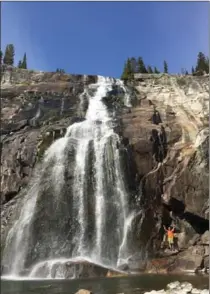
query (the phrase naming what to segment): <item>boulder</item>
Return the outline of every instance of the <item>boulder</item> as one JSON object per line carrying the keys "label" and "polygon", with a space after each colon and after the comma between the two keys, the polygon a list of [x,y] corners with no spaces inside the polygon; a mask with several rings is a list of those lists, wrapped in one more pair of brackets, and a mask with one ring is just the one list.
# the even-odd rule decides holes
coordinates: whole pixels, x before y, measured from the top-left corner
{"label": "boulder", "polygon": [[74,294],[93,294],[93,292],[88,290],[82,289],[79,290],[79,291]]}
{"label": "boulder", "polygon": [[209,293],[207,289],[200,290],[193,287],[191,283],[187,282],[180,283],[179,281],[175,281],[177,282],[173,282],[167,285],[166,290],[153,290],[149,292],[145,292],[144,294],[205,294]]}
{"label": "boulder", "polygon": [[179,253],[176,258],[173,265],[170,267],[169,271],[174,271],[178,272],[181,271],[190,271],[195,272],[197,268],[201,267],[204,255],[204,250],[203,246],[196,245],[198,246],[193,246],[184,251]]}
{"label": "boulder", "polygon": [[209,245],[209,238],[210,240],[209,235],[209,231],[206,231],[201,237],[201,244],[205,245]]}
{"label": "boulder", "polygon": [[46,261],[42,262],[34,267],[31,271],[30,276],[32,277],[41,278],[45,277],[58,278],[72,279],[72,278],[76,279],[85,278],[106,277],[108,272],[108,269],[93,263],[88,262],[84,260],[78,261],[63,261],[55,260],[54,262],[52,261]]}
{"label": "boulder", "polygon": [[[198,270],[196,269],[203,268],[203,262],[205,254],[205,250],[203,246],[199,245],[195,245],[197,246],[192,246],[187,249],[183,251],[177,252],[171,252],[171,254],[167,256],[159,258],[156,258],[148,260],[146,268],[146,272],[153,273],[169,273],[189,272],[189,271],[194,272]],[[207,260],[206,258],[206,262],[207,264]]]}

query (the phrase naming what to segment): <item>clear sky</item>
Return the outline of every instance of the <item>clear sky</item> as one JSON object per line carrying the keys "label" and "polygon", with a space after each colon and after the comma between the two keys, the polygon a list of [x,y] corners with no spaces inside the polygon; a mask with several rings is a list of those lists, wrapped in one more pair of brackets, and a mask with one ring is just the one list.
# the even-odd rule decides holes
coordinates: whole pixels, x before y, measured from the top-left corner
{"label": "clear sky", "polygon": [[142,56],[145,62],[162,70],[164,58],[168,63],[170,72],[174,73],[179,72],[183,68],[190,70],[192,65],[195,65],[197,54],[200,50],[208,55],[208,43],[209,37],[208,30],[209,2],[203,2],[76,2],[3,2],[1,10],[2,15],[1,42],[3,51],[7,43],[14,43],[16,51],[16,64],[26,51],[27,55],[29,68],[46,71],[54,71],[58,68],[63,68],[67,73],[90,74],[98,74],[108,76],[117,77],[121,75],[124,62],[128,57],[135,57]]}

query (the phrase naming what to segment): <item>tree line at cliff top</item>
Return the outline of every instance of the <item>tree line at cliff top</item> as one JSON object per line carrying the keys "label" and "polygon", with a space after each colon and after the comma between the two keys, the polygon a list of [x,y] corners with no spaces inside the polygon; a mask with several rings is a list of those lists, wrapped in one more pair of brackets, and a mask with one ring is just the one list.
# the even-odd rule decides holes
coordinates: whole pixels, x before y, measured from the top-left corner
{"label": "tree line at cliff top", "polygon": [[[1,64],[9,65],[14,66],[15,49],[13,44],[8,44],[5,49],[4,55],[0,49],[0,58]],[[20,59],[17,65],[18,68],[27,69],[27,60],[26,53],[24,53],[23,58],[21,61]]]}
{"label": "tree line at cliff top", "polygon": [[[15,54],[15,48],[13,44],[8,44],[5,49],[4,55],[1,49],[0,52],[0,64],[15,66],[15,60],[14,62]],[[23,59],[18,61],[17,68],[26,69],[27,69],[27,58],[26,53],[24,53],[23,58]],[[58,73],[65,73],[64,69],[57,68],[56,71]]]}
{"label": "tree line at cliff top", "polygon": [[[163,70],[161,71],[156,67],[154,65],[153,69],[150,65],[145,65],[145,64],[142,57],[134,58],[136,57],[132,57],[127,59],[124,65],[123,72],[121,76],[121,79],[125,80],[129,80],[133,79],[135,73],[149,74],[153,74],[168,73],[168,64],[164,59],[163,64]],[[201,75],[208,74],[209,72],[209,57],[205,56],[205,54],[201,52],[199,52],[197,56],[197,59],[196,66],[191,68],[191,74],[194,75]],[[187,70],[182,68],[181,73],[182,74],[187,75],[189,74]]]}
{"label": "tree line at cliff top", "polygon": [[[135,73],[151,74],[168,73],[168,64],[164,59],[163,66],[163,71],[161,72],[157,67],[153,67],[149,65],[146,66],[144,62],[142,57],[134,58],[136,57],[128,58],[124,65],[123,71],[121,79],[126,80],[131,80],[134,76]],[[196,66],[191,68],[191,75],[202,75],[209,72],[209,57],[205,56],[205,54],[201,52],[198,52]],[[15,48],[13,44],[8,44],[5,49],[4,55],[0,49],[0,64],[9,65],[14,66]],[[24,53],[22,60],[19,60],[17,66],[18,68],[27,69],[27,60],[26,53]],[[180,73],[185,75],[189,74],[187,70],[182,69]],[[57,68],[56,71],[58,73],[64,73],[66,72],[62,69]]]}

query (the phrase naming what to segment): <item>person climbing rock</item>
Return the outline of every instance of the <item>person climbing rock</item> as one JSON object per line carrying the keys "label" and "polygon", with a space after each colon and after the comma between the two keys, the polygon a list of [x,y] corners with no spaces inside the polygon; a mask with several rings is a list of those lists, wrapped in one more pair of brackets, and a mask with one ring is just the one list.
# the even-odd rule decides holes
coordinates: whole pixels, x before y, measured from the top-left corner
{"label": "person climbing rock", "polygon": [[173,226],[171,229],[170,225],[167,230],[165,226],[164,225],[164,229],[167,234],[169,248],[170,250],[174,250],[174,232],[175,228]]}

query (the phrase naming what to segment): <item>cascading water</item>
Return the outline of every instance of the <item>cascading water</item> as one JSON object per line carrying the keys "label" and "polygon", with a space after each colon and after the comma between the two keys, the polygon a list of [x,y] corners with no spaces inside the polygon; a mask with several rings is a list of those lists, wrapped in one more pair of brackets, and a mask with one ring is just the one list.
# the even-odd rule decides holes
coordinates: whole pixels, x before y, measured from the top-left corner
{"label": "cascading water", "polygon": [[[90,85],[85,90],[89,100],[85,121],[75,123],[68,128],[65,137],[59,139],[52,144],[46,152],[40,169],[38,178],[34,178],[31,186],[25,198],[23,207],[19,218],[8,233],[2,261],[3,267],[3,274],[20,276],[27,273],[30,277],[36,277],[38,272],[42,278],[51,277],[52,267],[56,261],[66,262],[66,260],[85,259],[111,267],[116,267],[117,263],[128,256],[126,238],[132,216],[129,211],[128,198],[124,184],[118,147],[120,142],[118,136],[113,130],[112,121],[102,100],[116,83],[125,91],[123,83],[109,78],[99,77],[97,84]],[[127,95],[125,104],[129,104]]]}

